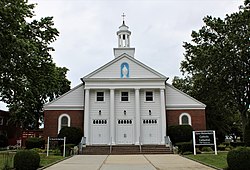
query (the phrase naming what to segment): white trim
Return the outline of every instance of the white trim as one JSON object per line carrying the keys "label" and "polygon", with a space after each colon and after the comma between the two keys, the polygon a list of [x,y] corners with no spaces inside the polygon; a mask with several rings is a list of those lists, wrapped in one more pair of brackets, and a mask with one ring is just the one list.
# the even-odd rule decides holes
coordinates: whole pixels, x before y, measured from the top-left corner
{"label": "white trim", "polygon": [[[155,91],[150,89],[145,89],[144,92],[144,102],[146,103],[150,103],[155,102]],[[153,100],[151,101],[146,101],[146,92],[152,92],[152,94]]]}
{"label": "white trim", "polygon": [[84,110],[84,106],[50,106],[50,107],[45,109],[45,111],[54,110]]}
{"label": "white trim", "polygon": [[[95,93],[95,102],[99,103],[104,102],[105,102],[105,91],[103,90],[96,90]],[[97,101],[97,93],[99,92],[103,92],[103,101]]]}
{"label": "white trim", "polygon": [[[130,90],[120,90],[120,102],[124,103],[128,102],[129,104],[130,100]],[[128,101],[122,101],[122,92],[127,92],[128,94]]]}
{"label": "white trim", "polygon": [[192,126],[192,120],[190,114],[186,113],[182,113],[179,117],[179,125],[183,125],[182,118],[183,116],[187,116],[188,118],[188,124]]}
{"label": "white trim", "polygon": [[70,127],[71,123],[71,119],[69,115],[65,113],[63,114],[61,114],[58,118],[58,135],[61,129],[61,120],[64,116],[68,118],[68,127]]}

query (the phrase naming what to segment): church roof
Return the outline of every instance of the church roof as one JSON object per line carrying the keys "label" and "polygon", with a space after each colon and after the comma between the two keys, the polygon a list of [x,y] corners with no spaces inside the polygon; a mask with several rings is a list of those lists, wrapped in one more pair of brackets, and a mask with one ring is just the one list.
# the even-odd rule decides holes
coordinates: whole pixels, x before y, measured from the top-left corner
{"label": "church roof", "polygon": [[171,85],[167,83],[166,86],[166,106],[167,110],[182,109],[191,109],[189,108],[196,109],[205,109],[206,105],[203,103],[199,101],[185,93]]}

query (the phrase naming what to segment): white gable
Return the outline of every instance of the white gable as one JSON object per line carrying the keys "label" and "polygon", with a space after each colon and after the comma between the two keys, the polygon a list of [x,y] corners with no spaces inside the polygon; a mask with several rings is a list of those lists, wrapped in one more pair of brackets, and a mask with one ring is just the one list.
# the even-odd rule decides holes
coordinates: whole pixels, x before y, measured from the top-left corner
{"label": "white gable", "polygon": [[121,78],[121,66],[123,63],[127,63],[129,68],[129,78],[167,78],[154,70],[135,59],[125,54],[123,54],[123,55],[117,58],[116,58],[102,67],[93,72],[83,78]]}
{"label": "white gable", "polygon": [[206,105],[193,98],[192,97],[177,89],[171,85],[167,84],[166,87],[166,108],[169,109],[201,109],[205,109]]}
{"label": "white gable", "polygon": [[59,109],[68,110],[83,110],[84,96],[84,89],[83,84],[80,84],[63,95],[61,96],[49,103],[45,104],[44,109],[45,110],[61,110]]}

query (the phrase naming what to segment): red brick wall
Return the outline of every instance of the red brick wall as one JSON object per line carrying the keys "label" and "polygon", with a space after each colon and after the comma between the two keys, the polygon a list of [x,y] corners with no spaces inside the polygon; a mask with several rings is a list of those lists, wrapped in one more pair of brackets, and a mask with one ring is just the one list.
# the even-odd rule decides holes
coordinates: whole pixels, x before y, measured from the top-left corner
{"label": "red brick wall", "polygon": [[167,110],[167,120],[168,126],[175,125],[179,125],[179,116],[183,113],[187,113],[191,116],[192,126],[194,130],[206,130],[205,110],[194,109],[192,110]]}
{"label": "red brick wall", "polygon": [[79,128],[83,130],[83,110],[45,110],[44,113],[44,136],[45,140],[48,136],[52,137],[56,137],[58,133],[58,119],[61,114],[67,114],[70,116],[71,122],[71,127],[75,127]]}

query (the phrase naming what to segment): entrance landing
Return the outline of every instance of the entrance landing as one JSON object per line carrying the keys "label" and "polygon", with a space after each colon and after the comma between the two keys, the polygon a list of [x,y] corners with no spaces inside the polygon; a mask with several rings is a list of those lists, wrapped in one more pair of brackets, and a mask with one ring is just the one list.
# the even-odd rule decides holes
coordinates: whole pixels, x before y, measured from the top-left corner
{"label": "entrance landing", "polygon": [[178,155],[169,154],[171,155],[78,155],[63,161],[50,167],[46,168],[46,170],[80,170],[84,169],[91,170],[164,170],[169,169],[174,170],[178,170],[182,169],[183,170],[187,169],[198,170],[214,170],[214,169],[193,161],[182,157]]}

